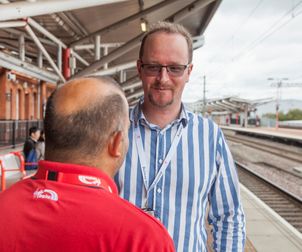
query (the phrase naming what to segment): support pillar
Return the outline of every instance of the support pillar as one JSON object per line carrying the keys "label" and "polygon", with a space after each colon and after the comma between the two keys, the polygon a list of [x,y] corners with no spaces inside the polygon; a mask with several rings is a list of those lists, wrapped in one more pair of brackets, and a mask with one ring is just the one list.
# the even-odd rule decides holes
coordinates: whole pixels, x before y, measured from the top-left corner
{"label": "support pillar", "polygon": [[95,45],[95,61],[99,60],[100,58],[100,52],[101,38],[98,34],[96,37],[95,35],[95,42],[94,47]]}
{"label": "support pillar", "polygon": [[63,75],[65,79],[69,79],[71,76],[70,62],[71,50],[70,48],[67,48],[63,50],[63,61],[62,59],[63,67]]}
{"label": "support pillar", "polygon": [[19,56],[20,60],[25,61],[25,41],[24,34],[21,34],[19,37]]}

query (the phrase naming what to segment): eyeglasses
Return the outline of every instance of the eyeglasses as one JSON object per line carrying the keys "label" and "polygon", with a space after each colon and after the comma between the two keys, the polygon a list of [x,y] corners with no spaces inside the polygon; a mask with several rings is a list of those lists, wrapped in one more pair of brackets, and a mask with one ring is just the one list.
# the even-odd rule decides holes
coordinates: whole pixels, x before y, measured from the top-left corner
{"label": "eyeglasses", "polygon": [[149,76],[156,76],[161,73],[162,69],[162,68],[166,68],[168,74],[172,77],[178,77],[182,76],[185,70],[189,65],[190,64],[184,65],[170,65],[152,64],[146,64],[142,62],[141,66],[143,69],[145,74]]}

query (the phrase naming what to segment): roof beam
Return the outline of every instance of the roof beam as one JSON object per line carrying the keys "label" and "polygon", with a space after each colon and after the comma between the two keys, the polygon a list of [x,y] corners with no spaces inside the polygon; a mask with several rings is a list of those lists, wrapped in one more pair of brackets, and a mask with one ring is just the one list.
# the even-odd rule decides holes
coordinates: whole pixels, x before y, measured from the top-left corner
{"label": "roof beam", "polygon": [[210,11],[203,17],[202,18],[200,27],[198,31],[198,34],[203,34],[209,23],[216,11],[220,4],[221,4],[222,0],[215,0],[215,3],[212,3],[210,9]]}
{"label": "roof beam", "polygon": [[197,0],[187,5],[183,8],[166,19],[167,21],[174,22],[179,22],[183,19],[195,12],[202,8],[204,8],[208,5],[217,0]]}
{"label": "roof beam", "polygon": [[21,18],[30,17],[47,14],[72,10],[90,7],[112,3],[115,3],[124,1],[126,0],[91,0],[87,1],[79,0],[47,0],[43,1],[37,1],[33,2],[27,1],[22,1],[18,2],[8,3],[1,5],[0,12],[0,21],[7,20],[17,19]]}
{"label": "roof beam", "polygon": [[132,21],[142,17],[161,8],[162,8],[167,5],[175,2],[175,0],[166,0],[167,1],[163,1],[158,4],[152,6],[144,10],[134,14],[115,23],[99,30],[90,34],[87,36],[81,39],[75,41],[69,46],[73,47],[76,45],[80,44],[84,41],[88,39],[92,38],[97,35],[102,35],[107,33],[122,26],[127,24]]}
{"label": "roof beam", "polygon": [[50,64],[61,80],[61,81],[65,82],[65,79],[60,71],[48,53],[44,47],[41,43],[38,38],[29,25],[25,26],[25,29],[32,38],[37,46],[42,52],[43,54]]}
{"label": "roof beam", "polygon": [[144,35],[144,33],[142,33],[140,34],[122,46],[116,49],[109,54],[105,56],[104,56],[98,61],[96,61],[93,63],[88,67],[79,72],[73,76],[72,77],[72,78],[79,77],[90,74],[95,70],[100,68],[101,67],[105,64],[116,59],[117,58],[123,55],[134,48],[139,44],[141,40]]}
{"label": "roof beam", "polygon": [[127,101],[128,101],[134,98],[138,98],[142,96],[144,93],[142,89],[139,89],[133,93],[129,95],[127,95]]}
{"label": "roof beam", "polygon": [[[31,18],[28,18],[27,20],[28,24],[29,24],[37,30],[47,37],[55,43],[65,49],[67,48],[67,44],[66,46],[62,41],[57,38],[51,33],[35,21]],[[90,65],[89,64],[88,62],[75,52],[72,49],[71,52],[73,56],[74,56],[86,66]]]}
{"label": "roof beam", "polygon": [[[79,77],[90,74],[95,70],[99,69],[100,68],[105,64],[116,59],[117,58],[123,55],[137,46],[141,43],[141,40],[145,34],[146,33],[140,33],[140,34],[126,43],[122,46],[116,49],[109,54],[103,57],[98,61],[96,61],[90,65],[90,66],[75,74],[72,78]],[[173,19],[174,22],[178,22],[188,15],[197,10],[206,6],[211,2],[216,0],[198,0],[194,2],[187,5],[182,9],[173,14],[169,17],[164,20],[168,20]],[[168,0],[164,2],[168,2],[170,0]]]}
{"label": "roof beam", "polygon": [[59,79],[59,77],[55,74],[51,72],[42,69],[38,67],[28,63],[15,58],[15,57],[11,56],[0,51],[0,65],[8,69],[14,70],[21,73],[28,75],[35,78],[49,82],[56,83]]}
{"label": "roof beam", "polygon": [[123,70],[135,67],[136,65],[136,61],[132,61],[134,62],[128,62],[123,64],[117,65],[113,67],[106,69],[101,70],[93,73],[92,75],[101,75],[99,76],[107,75],[111,75]]}
{"label": "roof beam", "polygon": [[27,23],[24,21],[8,21],[6,22],[0,22],[0,28],[18,27],[24,27]]}

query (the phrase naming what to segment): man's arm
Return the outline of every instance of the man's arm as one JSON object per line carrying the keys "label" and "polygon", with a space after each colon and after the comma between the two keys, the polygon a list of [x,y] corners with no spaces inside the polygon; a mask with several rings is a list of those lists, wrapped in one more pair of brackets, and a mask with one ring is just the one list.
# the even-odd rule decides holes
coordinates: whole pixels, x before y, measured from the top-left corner
{"label": "man's arm", "polygon": [[232,156],[224,138],[222,131],[219,128],[216,146],[216,162],[217,176],[210,193],[210,200],[209,223],[213,225],[213,231],[214,247],[215,251],[244,251],[245,237],[245,218],[240,199],[239,184],[237,172]]}

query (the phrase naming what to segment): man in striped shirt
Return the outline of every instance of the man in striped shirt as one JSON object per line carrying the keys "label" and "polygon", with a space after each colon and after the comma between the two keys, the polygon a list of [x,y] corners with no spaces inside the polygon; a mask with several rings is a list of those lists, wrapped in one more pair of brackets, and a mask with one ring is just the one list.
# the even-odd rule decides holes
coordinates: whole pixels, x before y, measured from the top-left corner
{"label": "man in striped shirt", "polygon": [[[137,67],[143,85],[144,97],[130,112],[130,120],[131,124],[129,132],[130,146],[124,163],[116,179],[121,196],[158,218],[165,226],[173,238],[177,251],[206,251],[207,235],[205,226],[207,219],[213,228],[213,247],[215,251],[243,251],[245,240],[245,219],[240,200],[238,179],[232,156],[219,127],[210,120],[193,114],[185,109],[181,101],[183,90],[192,70],[192,40],[188,31],[181,25],[164,22],[158,22],[151,27],[149,31],[142,40]],[[208,202],[210,207],[207,213]]]}

